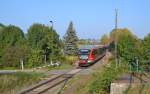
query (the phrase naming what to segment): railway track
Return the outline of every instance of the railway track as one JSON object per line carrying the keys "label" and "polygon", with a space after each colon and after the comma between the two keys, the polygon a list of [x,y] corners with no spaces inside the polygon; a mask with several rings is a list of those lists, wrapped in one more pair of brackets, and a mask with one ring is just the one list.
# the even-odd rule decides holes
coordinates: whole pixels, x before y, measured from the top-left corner
{"label": "railway track", "polygon": [[[50,91],[48,90],[51,90],[55,87],[63,83],[64,81],[64,83],[69,79],[71,78],[76,74],[85,69],[87,69],[87,67],[77,67],[77,68],[70,71],[62,74],[58,74],[53,76],[45,81],[39,83],[35,85],[23,90],[16,94],[52,94],[48,92]],[[95,66],[95,63],[91,66],[88,66],[88,68],[89,68],[93,66],[94,64]],[[101,60],[103,57],[100,59]]]}
{"label": "railway track", "polygon": [[[35,85],[23,90],[16,94],[44,94],[50,90],[51,89],[66,81],[71,78],[76,74],[82,70],[83,69],[74,69],[69,72],[63,74],[55,75],[45,81],[39,83]],[[49,94],[48,92],[47,94]]]}

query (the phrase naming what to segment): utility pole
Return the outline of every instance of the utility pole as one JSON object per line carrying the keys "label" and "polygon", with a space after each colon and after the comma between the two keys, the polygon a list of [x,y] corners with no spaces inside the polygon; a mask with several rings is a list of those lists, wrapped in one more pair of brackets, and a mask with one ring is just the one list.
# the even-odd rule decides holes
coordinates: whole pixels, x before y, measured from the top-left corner
{"label": "utility pole", "polygon": [[[47,64],[47,46],[44,50],[44,63]],[[44,25],[42,25],[42,33],[44,30]]]}
{"label": "utility pole", "polygon": [[119,28],[118,27],[118,9],[115,9],[115,29]]}
{"label": "utility pole", "polygon": [[51,50],[52,48],[51,53],[51,64],[53,63],[52,59],[53,57],[53,40],[54,36],[53,33],[54,35],[53,30],[53,21],[52,20],[48,22],[52,23],[51,24],[52,36],[52,46]]}
{"label": "utility pole", "polygon": [[52,20],[48,22],[52,23],[51,24],[51,28],[53,31],[53,21]]}
{"label": "utility pole", "polygon": [[[115,56],[116,68],[118,67],[118,58],[117,45],[117,37],[119,36],[115,35]],[[117,33],[118,25],[118,9],[115,9],[115,29]]]}

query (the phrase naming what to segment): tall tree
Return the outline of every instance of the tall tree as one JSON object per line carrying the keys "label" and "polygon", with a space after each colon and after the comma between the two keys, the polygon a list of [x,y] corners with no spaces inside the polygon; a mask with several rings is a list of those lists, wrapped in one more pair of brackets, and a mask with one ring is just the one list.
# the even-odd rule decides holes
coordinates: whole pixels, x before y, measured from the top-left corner
{"label": "tall tree", "polygon": [[145,61],[150,61],[150,34],[148,34],[148,35],[144,37],[143,44],[143,49],[144,57]]}
{"label": "tall tree", "polygon": [[29,30],[28,28],[27,38],[29,46],[34,49],[35,48],[39,48],[39,50],[42,46],[41,45],[44,40],[43,40],[47,32],[49,32],[49,28],[48,31],[44,30],[45,28],[44,29],[45,26],[41,24],[32,24],[34,25],[30,26]]}
{"label": "tall tree", "polygon": [[20,45],[24,39],[24,34],[22,30],[18,27],[16,26],[10,25],[8,26],[3,28],[0,35],[0,42],[1,42],[0,46],[1,48],[5,48],[7,46],[13,46]]}
{"label": "tall tree", "polygon": [[23,31],[18,27],[13,25],[8,25],[10,26],[4,26],[0,33],[0,59],[3,55],[3,53],[2,53],[5,48],[12,46],[19,46],[25,43],[22,42],[25,40]]}
{"label": "tall tree", "polygon": [[0,31],[6,26],[1,23],[0,24]]}
{"label": "tall tree", "polygon": [[106,45],[108,44],[110,40],[108,35],[105,34],[101,37],[100,42],[101,44]]}
{"label": "tall tree", "polygon": [[26,65],[28,56],[30,56],[29,53],[30,55],[30,50],[27,46],[21,45],[23,46],[10,46],[4,49],[3,52],[2,61],[1,59],[2,63],[1,61],[3,67],[13,67],[20,68],[21,64],[22,61],[24,64],[25,65]]}
{"label": "tall tree", "polygon": [[[49,27],[42,24],[40,24],[36,23],[34,24],[28,29],[27,38],[29,46],[33,49],[41,50],[43,52],[40,54],[39,53],[37,54],[41,56],[37,56],[40,57],[41,57],[42,53],[44,55],[45,59],[45,63],[46,63],[49,53],[50,50],[52,50],[52,44],[53,46],[52,41],[52,32],[50,28],[49,30]],[[35,52],[36,51],[31,51],[34,52],[33,54],[35,54]],[[36,56],[36,55],[32,55],[35,56]]]}
{"label": "tall tree", "polygon": [[60,51],[60,41],[59,36],[54,29],[50,28],[49,27],[42,24],[41,24],[35,23],[37,24],[33,24],[28,30],[27,38],[29,46],[33,49],[36,49],[41,50],[43,54],[45,59],[45,64],[46,62],[49,58],[47,57],[54,58],[56,56],[60,56],[58,55]]}
{"label": "tall tree", "polygon": [[125,35],[132,35],[132,33],[126,28],[123,29],[119,28],[120,29],[115,30],[117,29],[113,29],[110,33],[110,39],[116,41],[118,41],[120,37],[120,36]]}
{"label": "tall tree", "polygon": [[115,28],[110,34],[111,41],[112,40],[117,41],[117,50],[119,51],[117,51],[120,57],[122,57],[127,60],[130,59],[131,59],[135,57],[139,57],[141,51],[140,46],[141,45],[139,39],[130,32],[132,31],[130,31],[126,28],[124,29],[119,29],[115,30]]}
{"label": "tall tree", "polygon": [[66,33],[64,37],[65,48],[64,49],[65,54],[70,55],[76,55],[77,47],[78,38],[76,34],[75,30],[73,26],[73,22],[71,21],[68,28]]}

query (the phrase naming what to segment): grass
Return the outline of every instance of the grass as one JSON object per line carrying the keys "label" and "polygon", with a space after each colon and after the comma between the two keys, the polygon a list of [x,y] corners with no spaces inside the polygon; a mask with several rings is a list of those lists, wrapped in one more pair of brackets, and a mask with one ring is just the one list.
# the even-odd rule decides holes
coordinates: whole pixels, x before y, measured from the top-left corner
{"label": "grass", "polygon": [[77,61],[78,57],[76,56],[64,56],[62,60],[64,61],[60,61],[63,63],[59,66],[51,66],[47,68],[50,70],[58,70],[69,69],[73,68],[73,64]]}
{"label": "grass", "polygon": [[123,61],[121,65],[120,63],[120,67],[116,68],[115,66],[115,62],[113,58],[111,58],[109,62],[109,63],[106,64],[101,67],[96,69],[96,71],[92,74],[88,75],[88,77],[83,77],[79,78],[81,77],[74,79],[74,80],[69,82],[70,84],[68,85],[66,86],[69,86],[68,89],[66,87],[64,91],[65,91],[69,92],[68,91],[72,92],[71,91],[69,87],[73,86],[71,85],[72,83],[74,87],[75,86],[76,86],[78,87],[74,88],[73,93],[70,94],[109,94],[110,92],[110,88],[111,82],[124,73],[125,73],[129,70],[128,69],[125,63]]}
{"label": "grass", "polygon": [[[84,75],[79,75],[72,78],[68,83],[64,89],[64,90],[63,94],[67,93],[68,94],[92,94],[90,93],[89,92],[89,83],[93,82],[93,72],[92,74]],[[99,63],[98,66],[95,66],[94,71],[95,69],[94,74],[96,70],[99,71],[103,70],[103,66],[104,68],[105,64],[99,66]]]}
{"label": "grass", "polygon": [[123,93],[126,94],[150,94],[150,84],[149,83],[145,84],[147,83],[143,84],[138,83],[140,84],[131,85],[131,86],[127,93]]}
{"label": "grass", "polygon": [[27,87],[38,82],[39,80],[40,82],[40,78],[43,77],[44,77],[44,75],[39,73],[32,72],[32,73],[21,72],[17,72],[17,73],[9,75],[0,75],[0,93],[3,94],[15,94],[20,90],[23,88]]}
{"label": "grass", "polygon": [[98,70],[97,72],[93,74],[93,77],[91,81],[88,86],[88,88],[89,94],[109,94],[110,92],[110,85],[113,80],[114,80],[123,73],[127,72],[124,70],[127,69],[123,66],[121,66],[117,68],[116,69],[114,61],[110,61],[109,63],[110,63],[109,67],[108,65],[103,67],[103,69],[99,72]]}
{"label": "grass", "polygon": [[67,83],[62,92],[64,92],[61,94],[66,94],[64,93],[71,94],[87,94],[87,92],[88,92],[86,88],[87,86],[86,87],[88,81],[89,82],[91,79],[90,80],[91,76],[92,75],[85,75],[87,76],[83,75],[85,76],[78,75],[80,76],[76,76],[70,79]]}
{"label": "grass", "polygon": [[145,72],[145,76],[149,78],[147,80],[144,80],[147,82],[145,83],[146,82],[142,83],[141,83],[139,79],[139,82],[133,83],[129,84],[131,85],[126,89],[126,92],[125,90],[123,94],[150,94],[150,83],[149,79],[150,79],[150,75],[149,74]]}
{"label": "grass", "polygon": [[60,66],[54,66],[56,67],[52,66],[48,67],[49,70],[60,70],[67,69],[71,69],[73,66],[69,64],[63,64]]}
{"label": "grass", "polygon": [[72,65],[78,60],[78,57],[76,56],[71,56],[67,55],[63,57],[63,61],[61,62]]}
{"label": "grass", "polygon": [[0,70],[16,70],[16,68],[14,67],[4,67],[0,68]]}

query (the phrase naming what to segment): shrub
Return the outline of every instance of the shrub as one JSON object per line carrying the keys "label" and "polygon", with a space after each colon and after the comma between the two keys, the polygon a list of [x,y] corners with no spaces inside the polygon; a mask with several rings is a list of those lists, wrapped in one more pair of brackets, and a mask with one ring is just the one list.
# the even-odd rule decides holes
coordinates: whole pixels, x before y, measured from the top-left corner
{"label": "shrub", "polygon": [[72,65],[73,64],[77,61],[78,57],[76,56],[69,56],[67,55],[62,58],[62,59],[64,63]]}
{"label": "shrub", "polygon": [[111,61],[109,67],[108,65],[104,67],[104,69],[100,72],[96,72],[98,73],[93,74],[93,81],[91,81],[91,83],[89,85],[89,93],[92,94],[108,94],[110,90],[110,86],[111,82],[117,78],[117,77],[125,71],[123,70],[127,68],[122,68],[125,66],[121,66],[117,68],[115,66],[115,62],[113,61]]}

